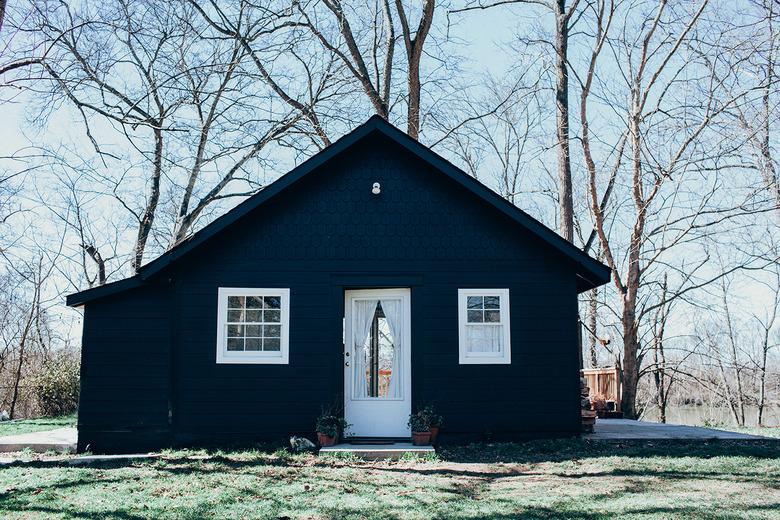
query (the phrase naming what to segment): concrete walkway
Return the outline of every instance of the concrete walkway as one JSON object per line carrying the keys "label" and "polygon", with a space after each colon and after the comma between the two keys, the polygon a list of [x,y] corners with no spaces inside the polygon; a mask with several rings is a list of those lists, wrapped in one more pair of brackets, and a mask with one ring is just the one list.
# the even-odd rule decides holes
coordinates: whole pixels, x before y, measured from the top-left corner
{"label": "concrete walkway", "polygon": [[583,438],[598,440],[710,440],[714,439],[729,440],[776,440],[768,437],[718,430],[709,428],[631,420],[625,419],[597,419],[593,433],[583,435]]}
{"label": "concrete walkway", "polygon": [[51,430],[0,437],[0,453],[15,452],[22,451],[27,449],[40,453],[44,453],[49,451],[64,452],[75,452],[77,440],[77,428],[69,427]]}

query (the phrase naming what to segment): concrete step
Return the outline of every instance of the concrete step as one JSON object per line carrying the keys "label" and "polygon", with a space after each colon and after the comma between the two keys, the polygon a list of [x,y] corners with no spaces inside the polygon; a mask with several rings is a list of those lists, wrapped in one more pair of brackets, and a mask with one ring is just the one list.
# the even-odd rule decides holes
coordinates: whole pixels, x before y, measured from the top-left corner
{"label": "concrete step", "polygon": [[421,457],[428,456],[435,454],[435,450],[433,446],[416,446],[411,443],[405,442],[399,442],[387,444],[355,444],[343,443],[330,447],[322,447],[319,452],[322,455],[335,455],[350,454],[368,460],[388,459],[395,460],[402,458],[405,454],[416,455]]}
{"label": "concrete step", "polygon": [[50,451],[54,451],[64,453],[75,452],[76,448],[77,433],[76,428],[68,427],[45,431],[29,433],[0,437],[0,453],[15,452],[22,451],[26,449],[30,450],[34,452],[43,453]]}

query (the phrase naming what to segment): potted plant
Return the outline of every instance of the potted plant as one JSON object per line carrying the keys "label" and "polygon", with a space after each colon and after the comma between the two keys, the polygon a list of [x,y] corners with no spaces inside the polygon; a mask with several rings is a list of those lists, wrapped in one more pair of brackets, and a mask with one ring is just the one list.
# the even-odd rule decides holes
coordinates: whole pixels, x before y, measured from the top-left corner
{"label": "potted plant", "polygon": [[411,430],[413,444],[417,446],[428,445],[431,439],[430,422],[430,417],[422,410],[410,414],[408,425]]}
{"label": "potted plant", "polygon": [[350,425],[344,418],[338,415],[332,410],[324,410],[318,418],[316,422],[316,428],[319,444],[323,447],[327,447],[332,446],[338,443],[340,435],[346,431]]}
{"label": "potted plant", "polygon": [[607,401],[605,396],[601,394],[595,394],[591,399],[591,407],[596,413],[599,418],[603,418],[606,416],[607,408]]}
{"label": "potted plant", "polygon": [[431,436],[430,440],[432,444],[436,443],[439,432],[444,422],[442,416],[437,413],[435,409],[432,405],[428,405],[423,409],[423,413],[427,415],[430,425],[430,430]]}

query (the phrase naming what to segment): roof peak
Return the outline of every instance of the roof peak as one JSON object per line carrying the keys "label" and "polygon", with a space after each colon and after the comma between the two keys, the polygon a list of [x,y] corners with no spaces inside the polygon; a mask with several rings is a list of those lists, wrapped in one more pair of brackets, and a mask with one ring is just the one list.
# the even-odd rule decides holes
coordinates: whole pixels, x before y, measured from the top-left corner
{"label": "roof peak", "polygon": [[67,304],[74,306],[124,290],[142,283],[217,234],[293,184],[374,132],[378,131],[488,203],[558,251],[574,263],[577,273],[584,282],[582,285],[591,288],[608,282],[611,272],[607,266],[593,259],[569,242],[474,178],[379,115],[374,114],[366,121],[235,207],[157,258],[142,266],[135,276],[106,285],[72,294],[67,297]]}

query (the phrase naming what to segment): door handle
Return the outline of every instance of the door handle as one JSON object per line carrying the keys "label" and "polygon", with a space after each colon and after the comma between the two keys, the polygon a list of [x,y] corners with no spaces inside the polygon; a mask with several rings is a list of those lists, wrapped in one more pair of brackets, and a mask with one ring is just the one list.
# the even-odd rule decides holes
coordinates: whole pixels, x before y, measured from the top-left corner
{"label": "door handle", "polygon": [[347,366],[349,366],[349,362],[347,362],[349,361],[345,362],[345,366],[349,367]]}

